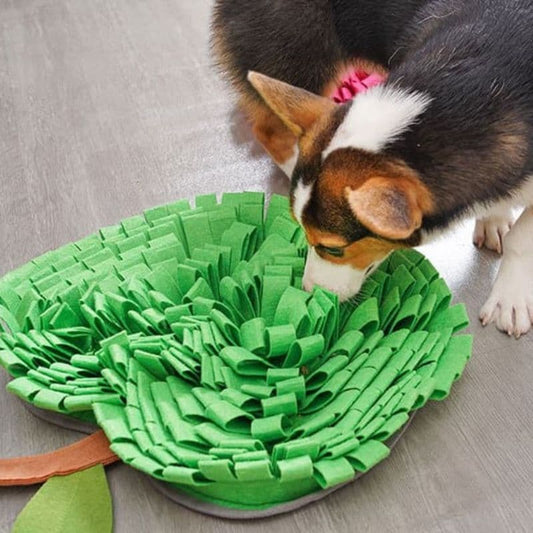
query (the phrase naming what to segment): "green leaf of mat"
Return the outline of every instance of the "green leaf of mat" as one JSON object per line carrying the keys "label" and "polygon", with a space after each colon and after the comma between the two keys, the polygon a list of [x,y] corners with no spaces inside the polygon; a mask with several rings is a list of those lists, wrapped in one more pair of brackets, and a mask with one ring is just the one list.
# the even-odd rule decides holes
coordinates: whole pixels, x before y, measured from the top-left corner
{"label": "green leaf of mat", "polygon": [[40,533],[46,530],[55,533],[107,533],[112,531],[112,503],[103,465],[98,465],[89,469],[66,476],[50,478],[38,491],[18,516],[14,524],[13,533]]}

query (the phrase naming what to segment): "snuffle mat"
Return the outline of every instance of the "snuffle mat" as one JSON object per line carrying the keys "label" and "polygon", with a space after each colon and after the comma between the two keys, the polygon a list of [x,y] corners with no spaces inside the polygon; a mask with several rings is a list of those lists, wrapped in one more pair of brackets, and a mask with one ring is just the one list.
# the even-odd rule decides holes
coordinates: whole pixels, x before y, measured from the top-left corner
{"label": "snuffle mat", "polygon": [[185,504],[217,515],[236,516],[294,508],[352,480],[384,459],[411,415],[428,401],[444,399],[471,355],[471,336],[455,334],[469,323],[463,304],[450,306],[450,291],[429,261],[413,249],[394,252],[369,278],[355,301],[340,303],[334,295],[317,287],[311,294],[300,289],[307,247],[303,231],[290,217],[287,197],[273,195],[265,214],[263,193],[224,193],[219,204],[215,195],[198,196],[193,207],[186,200],[150,209],[77,242],[45,254],[0,278],[0,362],[13,378],[6,388],[33,406],[62,414],[76,421],[97,423],[106,433],[113,451],[126,463],[163,483],[166,492]]}

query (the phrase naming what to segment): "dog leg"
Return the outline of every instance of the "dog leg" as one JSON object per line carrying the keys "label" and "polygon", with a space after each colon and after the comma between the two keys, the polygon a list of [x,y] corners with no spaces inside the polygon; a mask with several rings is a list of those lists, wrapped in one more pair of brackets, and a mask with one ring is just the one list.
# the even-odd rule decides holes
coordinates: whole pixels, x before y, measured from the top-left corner
{"label": "dog leg", "polygon": [[533,324],[533,248],[531,244],[531,237],[533,233],[533,206],[525,209],[510,231],[503,240],[503,258],[490,296],[479,314],[483,325],[494,322],[499,329],[518,338],[529,331]]}
{"label": "dog leg", "polygon": [[484,218],[480,218],[476,220],[473,238],[474,243],[479,249],[484,246],[488,249],[495,251],[500,255],[502,252],[502,244],[505,236],[511,228],[513,223],[513,217],[512,210],[507,208],[495,212]]}

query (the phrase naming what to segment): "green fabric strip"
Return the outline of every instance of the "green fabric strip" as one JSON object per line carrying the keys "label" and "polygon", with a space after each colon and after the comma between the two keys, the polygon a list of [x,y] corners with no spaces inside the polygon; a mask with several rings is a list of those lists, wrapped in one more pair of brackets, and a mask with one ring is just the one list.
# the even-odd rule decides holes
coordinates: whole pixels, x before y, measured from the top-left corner
{"label": "green fabric strip", "polygon": [[224,193],[219,203],[215,194],[199,196],[193,204],[181,201],[151,209],[39,258],[0,279],[0,363],[12,377],[7,389],[33,405],[67,415],[97,420],[111,442],[112,449],[129,465],[198,497],[236,507],[268,506],[351,480],[384,459],[390,451],[384,443],[403,427],[412,412],[431,399],[444,399],[468,362],[472,348],[471,336],[455,334],[469,323],[464,305],[450,306],[451,293],[430,262],[413,249],[392,253],[368,279],[356,299],[344,302],[319,287],[309,293],[300,289],[307,250],[304,232],[291,217],[288,198],[273,195],[265,216],[262,193]]}

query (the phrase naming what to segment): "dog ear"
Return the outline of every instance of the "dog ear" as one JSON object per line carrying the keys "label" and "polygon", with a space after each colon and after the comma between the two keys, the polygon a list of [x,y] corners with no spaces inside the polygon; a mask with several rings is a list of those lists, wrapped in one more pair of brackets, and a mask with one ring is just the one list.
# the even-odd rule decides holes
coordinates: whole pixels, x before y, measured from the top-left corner
{"label": "dog ear", "polygon": [[376,234],[394,240],[405,239],[411,236],[414,231],[421,227],[423,215],[431,203],[429,193],[423,185],[412,180],[404,178],[373,177],[367,180],[357,189],[346,187],[346,194],[351,210],[359,221]]}
{"label": "dog ear", "polygon": [[294,135],[300,137],[304,131],[308,130],[317,119],[324,114],[330,112],[335,108],[335,104],[327,98],[319,96],[288,84],[253,71],[249,71],[248,80],[271,110],[278,116]]}

